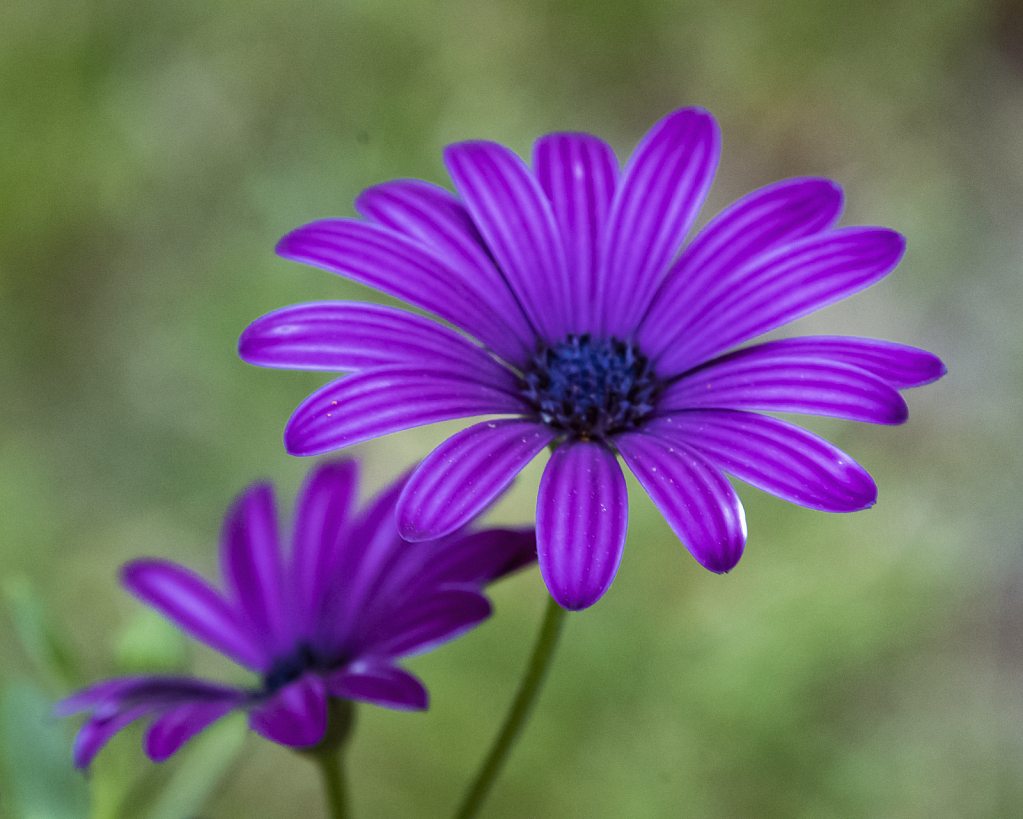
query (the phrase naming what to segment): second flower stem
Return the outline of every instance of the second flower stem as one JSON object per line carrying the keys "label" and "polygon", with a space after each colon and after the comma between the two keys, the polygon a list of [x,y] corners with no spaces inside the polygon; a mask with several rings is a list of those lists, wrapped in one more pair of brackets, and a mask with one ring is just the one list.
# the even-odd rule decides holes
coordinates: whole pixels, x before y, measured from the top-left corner
{"label": "second flower stem", "polygon": [[551,598],[548,602],[546,613],[524,677],[502,727],[487,757],[483,763],[457,814],[454,819],[470,819],[476,815],[501,769],[528,716],[537,697],[554,652],[566,611]]}

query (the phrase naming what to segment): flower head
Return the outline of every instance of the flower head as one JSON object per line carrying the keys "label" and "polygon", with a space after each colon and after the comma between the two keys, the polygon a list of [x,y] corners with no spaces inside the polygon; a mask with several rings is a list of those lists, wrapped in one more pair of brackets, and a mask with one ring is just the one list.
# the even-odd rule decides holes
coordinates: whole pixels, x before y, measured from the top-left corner
{"label": "flower head", "polygon": [[128,590],[193,636],[260,676],[255,688],[231,687],[188,677],[132,676],[100,682],[73,695],[56,706],[61,716],[87,710],[91,712],[75,743],[75,764],[84,768],[108,739],[137,718],[152,718],[144,746],[153,760],[165,760],[189,738],[235,708],[248,710],[251,727],[268,739],[289,746],[311,746],[320,741],[326,729],[328,697],[365,702],[396,709],[417,710],[427,708],[427,692],[417,678],[396,664],[398,658],[428,651],[474,627],[490,614],[490,604],[480,591],[483,585],[535,560],[535,538],[531,530],[492,530],[458,533],[412,546],[397,536],[394,507],[404,482],[392,483],[362,512],[353,512],[358,477],[355,461],[322,464],[312,472],[296,504],[290,557],[281,552],[272,486],[258,483],[244,492],[226,516],[220,550],[223,593],[183,566],[153,558],[126,564],[121,577]]}
{"label": "flower head", "polygon": [[554,450],[543,474],[537,508],[538,559],[549,590],[565,608],[587,608],[606,591],[618,567],[626,532],[627,500],[620,455],[694,557],[712,572],[727,572],[739,561],[747,537],[742,506],[724,472],[789,501],[819,510],[845,512],[872,506],[877,491],[869,475],[847,455],[812,433],[761,412],[807,413],[884,424],[903,423],[908,411],[898,390],[934,381],[945,371],[939,359],[919,349],[872,339],[820,335],[732,348],[869,286],[895,268],[905,245],[899,233],[876,227],[833,228],[843,204],[840,188],[826,179],[797,178],[756,190],[723,211],[686,245],[685,240],[712,181],[719,154],[718,126],[708,112],[686,108],[664,118],[646,135],[622,170],[607,144],[587,134],[558,133],[537,140],[531,168],[502,145],[482,141],[451,145],[444,155],[457,194],[420,181],[398,180],[367,189],[355,203],[364,219],[325,219],[284,236],[277,253],[370,285],[446,320],[472,338],[408,311],[362,303],[326,302],[290,306],[258,319],[241,335],[240,355],[251,364],[287,368],[354,372],[314,392],[294,413],[284,435],[289,452],[308,456],[435,421],[479,415],[507,416],[473,425],[444,442],[413,473],[398,502],[399,530],[409,541],[435,537],[458,528],[502,491],[520,469],[549,444]]}

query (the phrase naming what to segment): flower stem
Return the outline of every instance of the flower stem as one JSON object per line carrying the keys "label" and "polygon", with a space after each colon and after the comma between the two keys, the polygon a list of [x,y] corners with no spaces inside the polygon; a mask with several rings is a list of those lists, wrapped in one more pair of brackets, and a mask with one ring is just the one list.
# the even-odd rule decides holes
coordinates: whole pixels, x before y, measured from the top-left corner
{"label": "flower stem", "polygon": [[346,819],[347,815],[345,782],[342,769],[341,748],[333,751],[313,754],[322,774],[329,812],[330,819]]}
{"label": "flower stem", "polygon": [[555,649],[566,611],[551,598],[524,677],[502,727],[487,757],[482,765],[457,814],[455,819],[470,819],[476,815],[514,744],[537,697]]}
{"label": "flower stem", "polygon": [[347,819],[347,809],[346,786],[343,768],[343,756],[344,748],[354,723],[354,706],[352,702],[330,696],[327,700],[327,725],[323,739],[317,745],[300,750],[301,754],[313,760],[319,767],[323,780],[326,798],[331,819]]}

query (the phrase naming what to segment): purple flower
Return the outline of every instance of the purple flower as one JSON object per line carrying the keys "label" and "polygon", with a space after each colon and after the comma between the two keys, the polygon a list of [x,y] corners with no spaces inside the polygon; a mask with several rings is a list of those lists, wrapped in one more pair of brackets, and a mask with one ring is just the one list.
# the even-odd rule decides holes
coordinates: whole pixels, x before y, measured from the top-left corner
{"label": "purple flower", "polygon": [[348,461],[323,464],[312,472],[297,502],[290,560],[280,547],[272,486],[258,483],[243,493],[226,516],[220,551],[223,594],[185,567],[152,558],[126,564],[121,575],[127,589],[196,638],[258,674],[262,682],[254,689],[227,686],[187,677],[135,676],[113,679],[88,687],[57,704],[58,715],[92,712],[76,739],[74,755],[77,766],[86,767],[106,741],[136,718],[152,719],[145,741],[145,751],[157,762],[168,758],[189,738],[235,708],[248,710],[251,727],[266,738],[288,746],[311,746],[325,735],[328,696],[406,710],[426,709],[429,696],[417,678],[394,663],[398,658],[428,651],[474,627],[490,614],[490,602],[479,592],[483,585],[536,559],[533,531],[494,530],[460,533],[412,546],[397,536],[395,506],[403,481],[388,486],[364,511],[354,514],[358,465]]}
{"label": "purple flower", "polygon": [[414,471],[397,504],[401,535],[414,541],[452,532],[494,499],[544,446],[554,449],[541,480],[536,519],[540,567],[551,594],[567,609],[586,608],[606,592],[620,561],[627,524],[626,484],[616,456],[620,455],[694,557],[712,572],[728,572],[740,558],[746,537],[743,509],[724,472],[795,504],[838,513],[868,508],[877,499],[873,480],[848,455],[799,427],[759,412],[803,413],[885,424],[905,422],[908,410],[898,390],[931,382],[945,372],[940,360],[925,351],[876,339],[826,336],[778,340],[734,350],[736,346],[876,283],[895,267],[905,247],[901,235],[880,227],[833,228],[842,207],[841,190],[827,179],[794,178],[755,191],[723,211],[688,243],[684,242],[711,183],[719,155],[718,126],[707,111],[686,108],[664,118],[646,135],[622,171],[607,144],[587,134],[559,133],[537,140],[531,169],[506,147],[482,141],[449,145],[444,155],[457,195],[418,180],[398,180],[367,189],[355,204],[365,219],[327,219],[304,226],[281,239],[277,252],[384,291],[459,327],[480,344],[430,319],[389,307],[347,301],[293,305],[258,319],[241,335],[240,356],[252,363],[272,367],[355,372],[316,391],[294,412],[284,436],[290,453],[312,456],[406,428],[473,415],[507,416],[475,424],[444,442]]}

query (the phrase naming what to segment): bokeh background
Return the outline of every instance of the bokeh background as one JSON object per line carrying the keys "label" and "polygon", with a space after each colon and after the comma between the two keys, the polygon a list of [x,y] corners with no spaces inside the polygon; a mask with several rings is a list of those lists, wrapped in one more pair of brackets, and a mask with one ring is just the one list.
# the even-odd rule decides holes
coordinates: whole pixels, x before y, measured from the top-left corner
{"label": "bokeh background", "polygon": [[[6,0],[0,7],[0,714],[0,814],[4,819],[324,816],[314,767],[228,720],[158,767],[143,758],[138,729],[115,738],[85,778],[71,770],[68,747],[77,722],[48,718],[51,701],[98,677],[135,670],[188,670],[239,681],[240,670],[187,642],[117,587],[118,565],[138,555],[166,556],[213,575],[219,522],[230,500],[253,479],[273,478],[285,513],[310,463],[285,454],[280,436],[289,413],[324,377],[248,367],[235,356],[236,337],[251,319],[282,305],[321,298],[375,298],[370,291],[273,256],[273,244],[286,231],[316,217],[354,214],[351,202],[363,187],[403,175],[448,184],[439,153],[448,141],[490,137],[526,154],[535,136],[554,130],[584,130],[604,136],[624,159],[655,120],[679,106],[704,105],[720,119],[724,142],[721,166],[701,223],[744,192],[790,175],[825,175],[846,188],[845,224],[883,224],[907,234],[910,249],[896,272],[875,287],[784,330],[879,336],[932,349],[949,364],[946,379],[908,394],[912,418],[903,428],[807,421],[869,468],[881,490],[875,509],[846,516],[809,512],[740,485],[751,533],[745,557],[728,577],[699,569],[633,482],[630,539],[616,584],[592,610],[570,616],[543,699],[483,814],[488,817],[918,818],[1023,816],[1023,567],[1019,505],[1023,185],[1023,7],[1015,0],[630,0],[205,0]],[[356,817],[440,817],[451,813],[511,698],[545,603],[536,569],[495,586],[496,616],[470,636],[409,664],[432,688],[432,710],[416,716],[363,707],[348,758]],[[361,445],[367,493],[394,477],[460,425],[446,424]],[[530,521],[543,456],[491,516],[502,523]]]}

